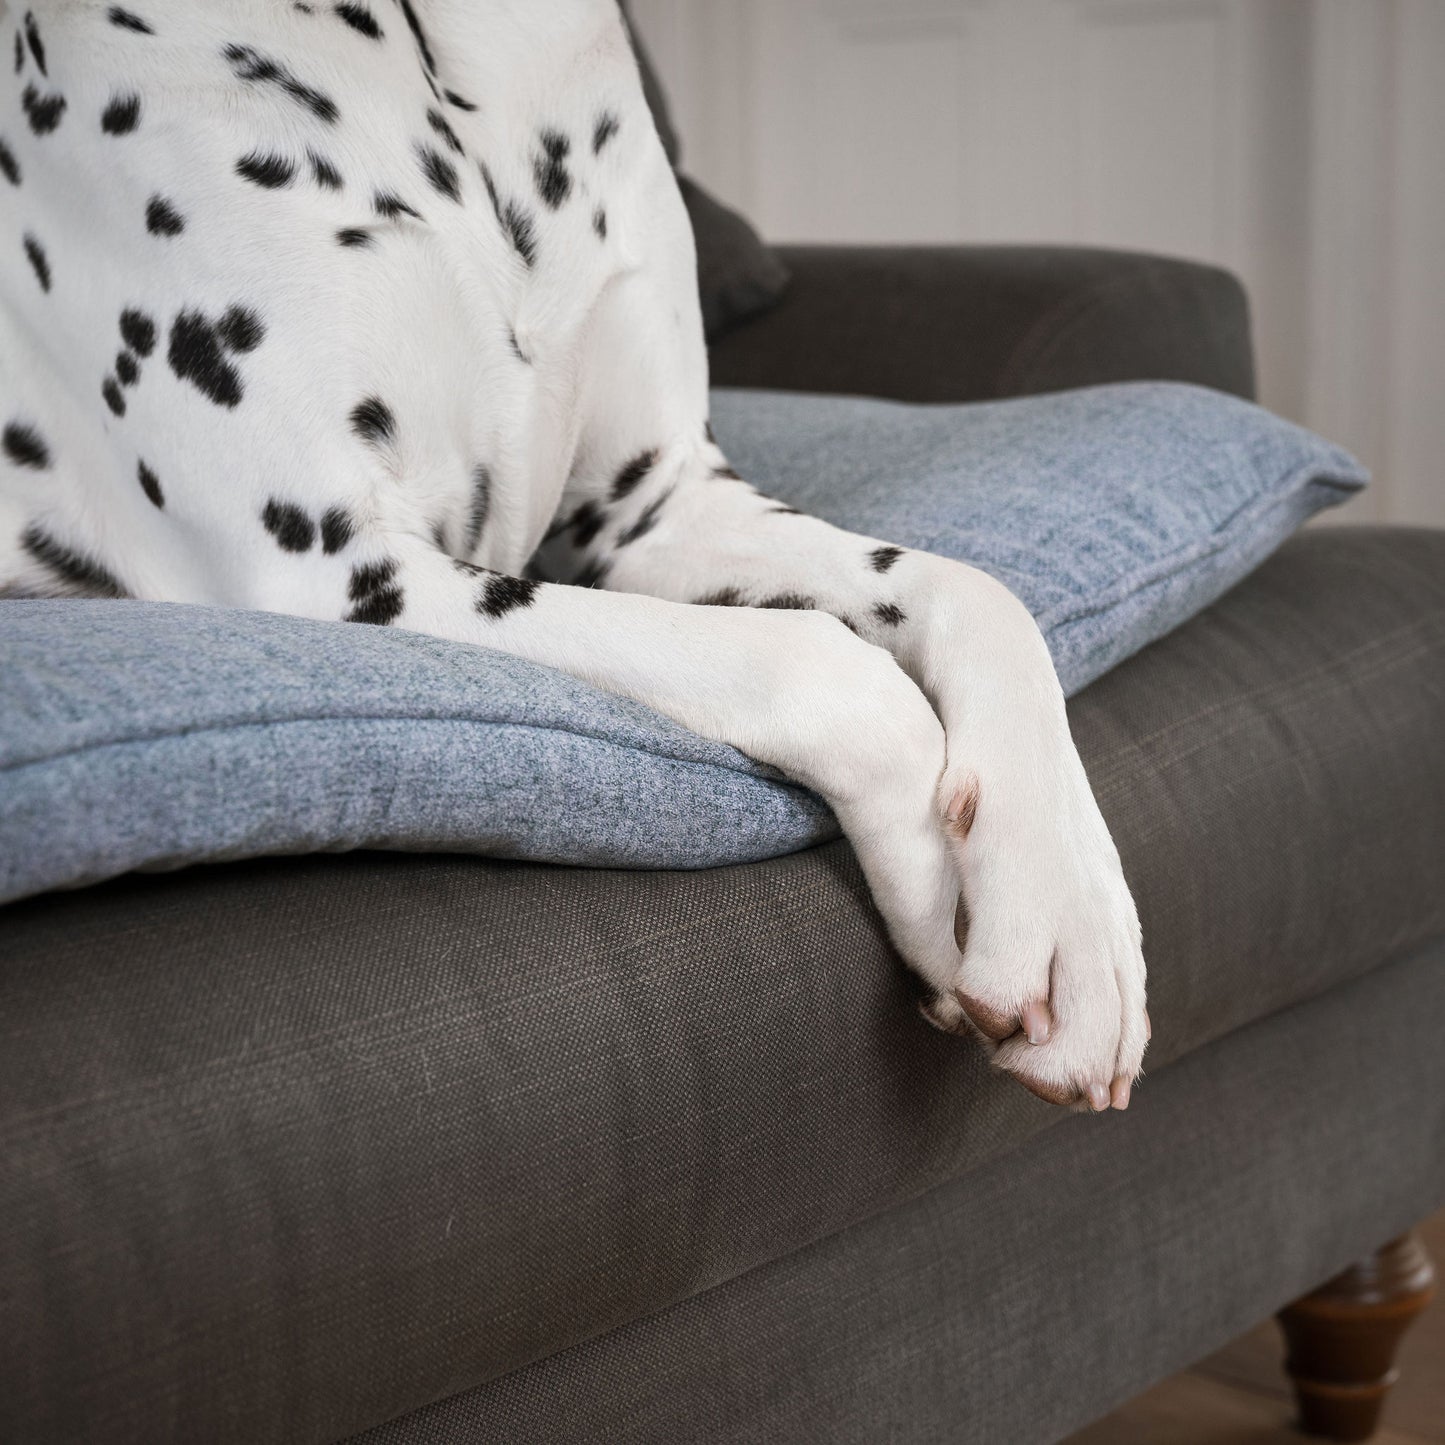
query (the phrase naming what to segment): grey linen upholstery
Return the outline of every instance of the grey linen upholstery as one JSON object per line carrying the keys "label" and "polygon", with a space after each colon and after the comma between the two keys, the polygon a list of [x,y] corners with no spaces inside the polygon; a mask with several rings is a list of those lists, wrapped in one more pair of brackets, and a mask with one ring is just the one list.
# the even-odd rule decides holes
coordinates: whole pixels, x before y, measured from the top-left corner
{"label": "grey linen upholstery", "polygon": [[[1079,1300],[1115,1261],[1124,1311],[1151,1306],[1198,1239],[1191,1188],[1255,1157],[1210,1118],[1211,1094],[1170,1082],[1173,1059],[1225,1070],[1209,1041],[1362,976],[1445,931],[1439,860],[1445,856],[1445,533],[1327,529],[1302,535],[1212,609],[1075,698],[1070,717],[1140,904],[1152,972],[1153,1070],[1125,1123],[1066,1119],[986,1069],[976,1048],[922,1026],[846,844],[740,868],[678,874],[590,872],[454,858],[330,857],[239,865],[37,899],[0,912],[0,1217],[1,1439],[330,1441],[473,1387],[746,1275],[818,1292],[786,1308],[849,1309],[845,1268],[776,1261],[893,1209],[905,1279],[930,1231],[966,1262],[977,1209],[981,1242],[1032,1209],[1045,1235],[1063,1190],[1032,1150],[1073,1139],[1058,1179],[1107,1177],[1109,1129],[1141,1179],[1174,1170],[1135,1212],[1172,1246],[1157,1262],[1076,1258],[1112,1213],[1079,1213],[1047,1258],[1078,1265]],[[1387,1119],[1438,1074],[1438,1049],[1406,1028],[1375,1080],[1356,1079],[1400,1008],[1440,1016],[1427,987],[1391,993],[1381,984],[1321,1005],[1345,1047],[1254,1056],[1233,1111],[1352,1107],[1344,1122]],[[1239,1189],[1283,1254],[1265,1292],[1300,1288],[1356,1247],[1368,1198],[1393,1225],[1433,1201],[1437,1164],[1415,1158],[1339,1184],[1308,1247],[1283,1240],[1285,1191],[1275,1175]],[[1070,1300],[1032,1295],[1022,1280],[1012,1313],[998,1287],[969,1340],[1018,1339],[1039,1310],[1060,1320]],[[939,1311],[1000,1262],[990,1254],[939,1272],[918,1308]],[[1097,1389],[1178,1358],[1194,1339],[1183,1325]],[[1225,1232],[1210,1270],[1259,1269],[1257,1243]],[[1299,1155],[1321,1177],[1341,1148],[1332,1114]],[[880,1370],[897,1375],[923,1343],[900,1316]],[[786,1409],[781,1345],[756,1407]],[[1155,1088],[1186,1145],[1143,1125]],[[719,1409],[749,1403],[732,1375],[716,1384]],[[700,1369],[684,1328],[675,1368]],[[1061,1395],[1019,1429],[1062,1417]],[[525,1393],[507,1396],[517,1439]],[[965,1212],[949,1235],[934,1208]]]}
{"label": "grey linen upholstery", "polygon": [[998,1168],[979,1169],[902,1206],[650,1318],[356,1438],[353,1445],[583,1445],[675,1445],[702,1440],[769,1445],[911,1445],[1046,1445],[1222,1344],[1428,1213],[1445,1197],[1445,1051],[1439,1047],[1439,1021],[1445,1014],[1445,940],[1364,979],[1261,1021],[1178,1063],[1151,1081],[1147,1111],[1063,1122]]}
{"label": "grey linen upholstery", "polygon": [[711,352],[713,384],[877,396],[919,402],[980,400],[1128,380],[1179,380],[1252,397],[1254,380],[1247,299],[1241,285],[1230,273],[1201,263],[1098,249],[1007,246],[919,247],[796,246],[775,248],[793,280],[776,308],[714,343]]}

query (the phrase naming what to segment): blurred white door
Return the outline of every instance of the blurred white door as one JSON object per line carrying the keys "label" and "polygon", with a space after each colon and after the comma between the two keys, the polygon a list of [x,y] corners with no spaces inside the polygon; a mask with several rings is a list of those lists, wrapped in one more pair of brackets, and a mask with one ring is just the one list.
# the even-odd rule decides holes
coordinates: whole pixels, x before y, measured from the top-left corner
{"label": "blurred white door", "polygon": [[634,0],[634,9],[670,87],[689,169],[749,215],[769,239],[853,242],[1074,242],[1160,251],[1218,262],[1242,275],[1253,301],[1263,402],[1353,447],[1377,473],[1377,485],[1350,514],[1445,524],[1445,211],[1445,0]]}

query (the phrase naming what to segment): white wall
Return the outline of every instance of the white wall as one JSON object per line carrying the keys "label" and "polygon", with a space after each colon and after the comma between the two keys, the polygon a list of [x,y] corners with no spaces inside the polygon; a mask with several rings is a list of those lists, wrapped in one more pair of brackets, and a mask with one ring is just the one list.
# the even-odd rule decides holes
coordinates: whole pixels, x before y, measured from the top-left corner
{"label": "white wall", "polygon": [[1376,486],[1348,510],[1353,518],[1445,524],[1445,0],[634,0],[634,9],[671,91],[688,167],[775,240],[1080,242],[1165,251],[1223,263],[1243,276],[1254,304],[1262,400],[1353,448],[1376,472]]}

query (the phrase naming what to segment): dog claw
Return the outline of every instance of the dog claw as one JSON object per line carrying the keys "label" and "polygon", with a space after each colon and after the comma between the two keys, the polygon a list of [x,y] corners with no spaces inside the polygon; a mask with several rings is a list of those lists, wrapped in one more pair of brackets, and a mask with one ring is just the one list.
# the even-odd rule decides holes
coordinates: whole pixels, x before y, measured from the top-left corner
{"label": "dog claw", "polygon": [[1022,1011],[1022,1021],[1027,1041],[1032,1045],[1041,1045],[1047,1042],[1051,1034],[1053,1018],[1047,1001],[1035,1000],[1025,1005]]}
{"label": "dog claw", "polygon": [[935,1028],[950,1035],[963,1036],[969,1033],[967,1021],[955,1002],[944,995],[935,995],[930,998],[920,1000],[918,1004],[919,1011],[926,1021]]}
{"label": "dog claw", "polygon": [[1090,1106],[1096,1113],[1106,1111],[1110,1106],[1110,1090],[1101,1083],[1096,1082],[1089,1085],[1087,1091],[1087,1096]]}
{"label": "dog claw", "polygon": [[1127,1109],[1130,1101],[1132,1083],[1126,1076],[1120,1075],[1114,1079],[1110,1092],[1110,1100],[1113,1107],[1121,1111]]}

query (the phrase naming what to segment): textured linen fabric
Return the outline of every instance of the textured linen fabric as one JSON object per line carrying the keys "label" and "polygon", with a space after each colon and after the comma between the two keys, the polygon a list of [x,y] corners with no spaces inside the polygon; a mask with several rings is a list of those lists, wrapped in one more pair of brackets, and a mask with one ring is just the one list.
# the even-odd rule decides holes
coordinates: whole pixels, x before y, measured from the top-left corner
{"label": "textured linen fabric", "polygon": [[114,875],[131,867],[169,868],[194,861],[353,847],[449,849],[571,863],[645,867],[700,867],[776,855],[837,833],[831,813],[816,797],[727,747],[706,740],[647,708],[503,653],[401,631],[259,613],[129,602],[0,602],[0,665],[6,680],[0,727],[0,899]]}
{"label": "textured linen fabric", "polygon": [[1238,279],[1222,269],[1175,258],[1081,247],[1002,246],[778,247],[792,280],[778,306],[718,341],[710,350],[714,385],[864,395],[918,402],[960,402],[1039,393],[1109,382],[1164,379],[1194,383],[1250,398],[1255,390],[1247,297]]}
{"label": "textured linen fabric", "polygon": [[1345,500],[1366,483],[1365,473],[1346,452],[1250,403],[1195,386],[1135,382],[979,405],[926,407],[868,399],[720,390],[713,395],[713,426],[735,467],[769,494],[846,527],[972,563],[998,578],[1025,603],[1045,634],[1066,694],[1072,694],[1224,592],[1316,511]]}
{"label": "textured linen fabric", "polygon": [[[7,683],[0,723],[0,901],[144,868],[276,853],[364,847],[453,850],[599,866],[698,867],[770,858],[837,835],[836,822],[818,800],[729,748],[708,742],[644,708],[549,670],[491,651],[400,632],[250,613],[129,602],[0,602],[0,665]],[[1012,588],[1039,618],[1067,691],[1074,691],[1221,593],[1313,512],[1363,484],[1357,465],[1335,447],[1244,402],[1190,386],[1141,383],[975,407],[930,408],[760,392],[715,394],[715,428],[738,464],[776,495],[860,531],[978,563]]]}
{"label": "textured linen fabric", "polygon": [[1148,1109],[1066,1122],[997,1169],[976,1171],[885,1214],[686,1302],[507,1377],[356,1437],[353,1445],[552,1445],[680,1445],[695,1441],[803,1445],[923,1445],[1048,1445],[1222,1345],[1445,1202],[1445,1053],[1437,1045],[1445,1013],[1445,939],[1423,952],[1232,1035],[1150,1080]]}
{"label": "textured linen fabric", "polygon": [[[0,912],[0,1331],[0,1438],[333,1440],[459,1392],[713,1288],[966,1175],[1001,1178],[1065,1130],[1137,1128],[1178,1061],[1239,1028],[1361,977],[1445,931],[1445,533],[1330,528],[1300,535],[1218,604],[1072,700],[1070,719],[1141,908],[1155,1028],[1148,1073],[1124,1122],[1067,1119],[987,1068],[977,1048],[924,1026],[845,843],[732,869],[642,874],[453,858],[359,855],[252,862],[32,899]],[[1212,1259],[1222,1300],[1248,1297],[1249,1272],[1280,1251],[1282,1298],[1405,1221],[1391,1211],[1437,1163],[1404,1128],[1441,1105],[1417,1067],[1439,1068],[1441,1018],[1432,994],[1349,1009],[1348,1048],[1325,1038],[1320,1080],[1287,1050],[1217,1098],[1192,1096],[1148,1149],[1183,1151],[1182,1199],[1277,1151],[1283,1172],[1256,1197],[1239,1182],[1239,1216],[1262,1210],[1263,1244],[1234,1222]],[[1174,1197],[1132,1189],[1110,1259],[1128,1258],[1118,1307],[1184,1309],[1141,1238],[1174,1238],[1166,1261],[1205,1264],[1195,1236],[1169,1234]],[[923,1300],[1006,1352],[1036,1319],[1027,1289],[972,1298],[963,1243]],[[1299,1177],[1338,1176],[1314,1207],[1279,1183],[1310,1144],[1292,1132],[1317,1116],[1349,1143]],[[1001,1202],[1046,1261],[1049,1227],[1069,1192],[1068,1176]],[[1105,1319],[1057,1385],[1098,1367],[1097,1391],[1127,1390],[1099,1361],[1121,1338]],[[1325,1259],[1335,1204],[1375,1226]],[[1385,1099],[1406,1121],[1378,1157],[1367,1129]],[[887,1358],[906,1370],[907,1334]]]}

